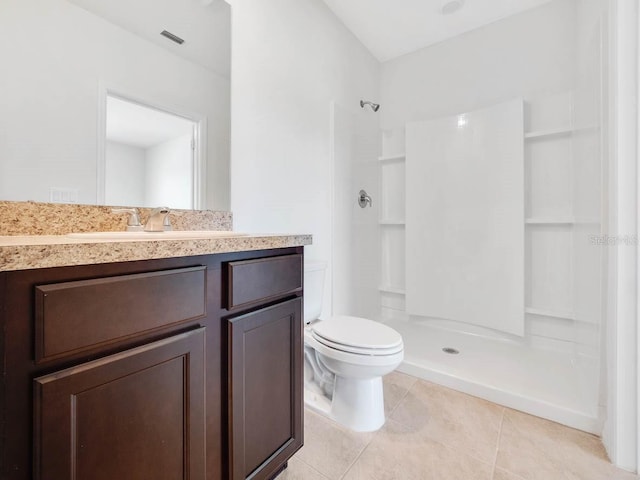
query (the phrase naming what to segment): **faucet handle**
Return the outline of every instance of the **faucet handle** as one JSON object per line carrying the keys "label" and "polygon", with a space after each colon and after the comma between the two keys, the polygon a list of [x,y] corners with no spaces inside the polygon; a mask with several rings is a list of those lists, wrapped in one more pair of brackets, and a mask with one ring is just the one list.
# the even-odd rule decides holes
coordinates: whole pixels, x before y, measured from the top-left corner
{"label": "faucet handle", "polygon": [[137,208],[115,208],[110,211],[113,213],[126,213],[130,215],[128,220],[127,225],[126,231],[142,231],[142,225],[140,221],[139,213]]}

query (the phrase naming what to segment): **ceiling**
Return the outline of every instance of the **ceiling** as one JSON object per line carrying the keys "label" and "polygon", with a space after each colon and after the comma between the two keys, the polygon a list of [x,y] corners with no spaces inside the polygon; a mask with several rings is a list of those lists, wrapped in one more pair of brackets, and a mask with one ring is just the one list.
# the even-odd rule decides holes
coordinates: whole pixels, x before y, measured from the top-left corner
{"label": "ceiling", "polygon": [[[128,31],[154,43],[227,78],[230,74],[230,39],[231,31],[230,6],[223,0],[68,0],[72,3]],[[159,35],[164,29],[186,40],[183,44],[179,45]]]}
{"label": "ceiling", "polygon": [[323,0],[329,7],[379,61],[384,62],[480,27],[509,16],[546,3],[552,0],[464,0],[463,6],[454,13],[447,15],[441,13],[442,5],[450,0]]}
{"label": "ceiling", "polygon": [[140,148],[147,149],[170,140],[193,132],[193,122],[180,117],[110,96],[107,99],[107,111],[106,134],[107,140]]}
{"label": "ceiling", "polygon": [[[455,0],[463,3],[458,11],[448,15],[442,14],[443,4],[452,0],[323,0],[344,24],[371,52],[381,62],[387,61],[518,13],[541,5],[553,0]],[[231,10],[226,0],[68,0],[73,3],[137,35],[228,78],[230,74]],[[161,30],[166,30],[184,39],[186,43],[178,45],[160,35]]]}

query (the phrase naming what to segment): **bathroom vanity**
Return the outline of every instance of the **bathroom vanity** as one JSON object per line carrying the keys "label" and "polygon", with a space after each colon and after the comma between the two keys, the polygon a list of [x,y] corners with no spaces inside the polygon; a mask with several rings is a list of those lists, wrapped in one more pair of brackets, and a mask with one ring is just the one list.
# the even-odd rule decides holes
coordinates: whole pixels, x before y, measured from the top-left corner
{"label": "bathroom vanity", "polygon": [[[311,242],[310,236],[248,236],[235,238],[137,242],[72,240],[58,236],[35,241],[0,236],[0,259],[4,259],[0,273],[0,349],[3,375],[0,381],[0,477],[4,480],[225,479],[269,479],[281,472],[289,458],[302,446],[302,299],[303,245]],[[87,261],[105,252],[100,263]]]}

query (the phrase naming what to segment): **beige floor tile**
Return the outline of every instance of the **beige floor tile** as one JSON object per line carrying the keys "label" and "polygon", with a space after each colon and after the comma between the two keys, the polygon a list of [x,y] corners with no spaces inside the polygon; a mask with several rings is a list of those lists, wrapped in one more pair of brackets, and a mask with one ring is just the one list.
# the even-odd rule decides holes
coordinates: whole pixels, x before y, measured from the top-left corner
{"label": "beige floor tile", "polygon": [[314,469],[298,459],[294,456],[288,463],[288,468],[278,476],[278,480],[329,480],[325,476],[321,474]]}
{"label": "beige floor tile", "polygon": [[619,480],[636,479],[636,476],[615,468],[610,463],[599,438],[589,434],[563,426],[553,422],[519,412],[507,409],[504,418],[496,463],[498,467],[521,476],[526,480]]}
{"label": "beige floor tile", "polygon": [[413,385],[409,392],[389,417],[405,426],[410,426],[423,436],[453,448],[470,454],[487,463],[493,463],[495,456],[502,417],[504,408],[490,402],[421,380]]}
{"label": "beige floor tile", "polygon": [[[455,480],[640,480],[638,476],[617,469],[610,464],[599,438],[552,422],[515,411],[396,372],[384,378],[385,409],[388,413],[387,424],[378,432],[365,434],[353,432],[324,417],[309,411],[305,412],[305,446],[292,460],[289,467],[278,479],[287,480]],[[496,466],[491,469],[495,458]]]}
{"label": "beige floor tile", "polygon": [[524,480],[523,477],[501,469],[496,467],[493,478],[492,480]]}
{"label": "beige floor tile", "polygon": [[393,372],[383,377],[384,401],[385,415],[388,416],[397,406],[417,380],[415,377],[398,372]]}
{"label": "beige floor tile", "polygon": [[374,436],[370,433],[359,433],[351,431],[316,413],[306,410],[305,417],[304,446],[296,455],[297,459],[302,461],[327,477],[331,480],[339,480]]}
{"label": "beige floor tile", "polygon": [[457,450],[445,446],[420,434],[410,427],[388,420],[385,426],[377,434],[344,477],[344,480],[491,480],[492,465],[482,462]]}

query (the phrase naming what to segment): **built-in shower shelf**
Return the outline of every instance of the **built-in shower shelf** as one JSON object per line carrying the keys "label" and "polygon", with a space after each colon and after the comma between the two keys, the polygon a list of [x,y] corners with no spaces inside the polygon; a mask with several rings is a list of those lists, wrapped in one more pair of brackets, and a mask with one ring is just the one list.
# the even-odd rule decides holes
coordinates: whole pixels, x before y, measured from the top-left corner
{"label": "built-in shower shelf", "polygon": [[525,139],[539,139],[547,137],[564,136],[571,135],[575,130],[571,127],[566,127],[564,128],[552,129],[546,130],[542,130],[527,132],[523,135]]}
{"label": "built-in shower shelf", "polygon": [[405,226],[405,220],[391,219],[382,219],[378,221],[380,225]]}
{"label": "built-in shower shelf", "polygon": [[575,314],[571,312],[566,312],[551,310],[537,308],[531,307],[525,307],[525,313],[536,315],[564,319],[575,320]]}
{"label": "built-in shower shelf", "polygon": [[523,135],[525,139],[539,139],[563,136],[567,136],[579,133],[592,132],[598,131],[599,127],[596,125],[590,125],[592,126],[571,127],[567,127],[554,129],[542,130],[527,132]]}
{"label": "built-in shower shelf", "polygon": [[533,217],[525,219],[525,223],[529,225],[572,225],[576,224],[581,225],[600,225],[600,220],[596,218],[554,218],[536,217]]}
{"label": "built-in shower shelf", "polygon": [[600,219],[596,218],[582,218],[578,217],[574,219],[574,223],[576,224],[587,225],[600,225],[601,223]]}
{"label": "built-in shower shelf", "polygon": [[404,162],[407,156],[403,153],[398,153],[400,154],[390,155],[381,156],[377,159],[381,162]]}
{"label": "built-in shower shelf", "polygon": [[525,218],[525,223],[531,225],[572,225],[576,222],[574,218],[558,218],[536,217]]}
{"label": "built-in shower shelf", "polygon": [[405,288],[401,287],[386,285],[384,285],[379,287],[379,291],[387,293],[391,293],[401,295],[405,295],[406,291],[405,292]]}

